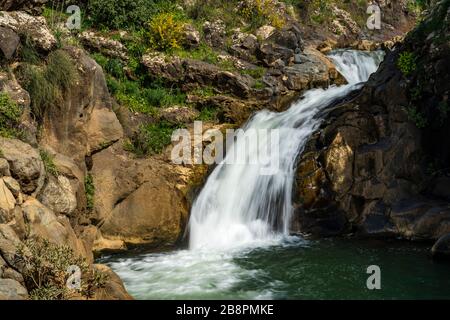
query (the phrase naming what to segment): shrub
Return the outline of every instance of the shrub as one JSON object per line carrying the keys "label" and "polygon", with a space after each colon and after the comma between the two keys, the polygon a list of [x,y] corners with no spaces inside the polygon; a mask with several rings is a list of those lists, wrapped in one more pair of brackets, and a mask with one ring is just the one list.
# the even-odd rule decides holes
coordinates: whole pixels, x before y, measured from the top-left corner
{"label": "shrub", "polygon": [[45,69],[45,78],[56,87],[63,91],[69,89],[72,84],[76,81],[78,75],[74,65],[74,61],[71,59],[67,53],[61,50],[57,50],[51,53],[50,53],[47,59],[47,65]]}
{"label": "shrub", "polygon": [[174,13],[160,13],[151,19],[148,24],[149,30],[150,45],[157,50],[166,51],[172,49],[177,49],[181,48],[183,40],[184,23],[175,17]]}
{"label": "shrub", "polygon": [[417,128],[422,129],[426,127],[427,127],[428,123],[426,116],[419,111],[418,111],[416,107],[410,107],[407,109],[408,117],[409,119],[414,122],[417,127]]}
{"label": "shrub", "polygon": [[46,172],[47,172],[55,176],[59,176],[57,175],[59,174],[56,166],[54,163],[53,158],[48,152],[44,150],[40,150],[40,154],[42,161],[43,161]]}
{"label": "shrub", "polygon": [[415,71],[417,67],[416,63],[416,59],[414,54],[415,53],[406,51],[401,53],[397,61],[397,66],[402,73],[406,76],[410,75],[411,73]]}
{"label": "shrub", "polygon": [[22,111],[18,105],[13,101],[10,98],[6,93],[0,93],[0,136],[11,138],[18,138],[21,134],[17,128],[20,122],[20,118]]}
{"label": "shrub", "polygon": [[89,15],[88,19],[91,24],[104,28],[115,29],[138,29],[144,26],[146,22],[150,20],[153,15],[163,12],[174,11],[175,10],[176,2],[169,0],[89,0],[87,11]]}
{"label": "shrub", "polygon": [[85,178],[85,193],[87,202],[87,206],[86,206],[88,210],[92,210],[94,207],[95,192],[95,188],[92,175],[90,174],[88,174]]}
{"label": "shrub", "polygon": [[[92,297],[96,289],[103,287],[106,281],[106,277],[90,267],[85,259],[76,256],[70,247],[56,245],[44,239],[37,238],[27,240],[18,247],[17,253],[18,259],[23,266],[23,277],[31,299],[36,300],[67,300],[81,295],[83,297],[88,298]],[[79,292],[68,288],[67,283],[71,274],[67,270],[72,266],[77,266],[81,272],[81,286]]]}
{"label": "shrub", "polygon": [[268,23],[274,27],[279,29],[283,27],[286,22],[282,14],[277,7],[276,3],[272,0],[248,0],[241,9],[241,14],[248,20],[249,20],[253,28],[257,28],[263,25]]}

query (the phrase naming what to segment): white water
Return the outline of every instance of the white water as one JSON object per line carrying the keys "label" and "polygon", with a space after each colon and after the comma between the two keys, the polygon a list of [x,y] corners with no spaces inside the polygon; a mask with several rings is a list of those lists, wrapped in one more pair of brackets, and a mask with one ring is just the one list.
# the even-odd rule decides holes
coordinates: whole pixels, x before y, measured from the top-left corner
{"label": "white water", "polygon": [[262,176],[259,165],[217,165],[192,207],[190,225],[190,250],[183,250],[167,253],[156,253],[130,258],[118,258],[108,263],[119,275],[132,295],[139,299],[270,299],[286,285],[282,280],[271,281],[262,288],[250,289],[243,283],[254,283],[258,280],[267,278],[266,270],[255,268],[244,268],[236,263],[234,259],[245,259],[255,248],[275,246],[308,246],[308,242],[300,238],[288,236],[290,219],[292,214],[291,198],[296,158],[310,134],[319,126],[321,119],[317,117],[318,113],[336,99],[343,97],[358,87],[358,83],[366,81],[371,73],[375,71],[382,58],[381,54],[371,54],[353,51],[338,51],[331,56],[340,71],[349,82],[349,85],[338,87],[333,86],[326,90],[318,89],[308,91],[301,100],[284,113],[258,112],[243,129],[255,128],[280,129],[280,139],[279,154],[269,154],[263,144],[252,143],[247,150],[242,141],[238,140],[234,152],[260,152],[267,157],[279,156],[280,171],[272,176]]}
{"label": "white water", "polygon": [[[281,113],[262,111],[256,114],[243,129],[246,133],[244,137],[237,139],[232,150],[226,157],[223,162],[216,167],[193,205],[189,227],[191,249],[206,248],[226,248],[243,246],[288,235],[293,210],[291,202],[295,173],[296,156],[302,151],[307,140],[320,124],[321,119],[315,116],[324,108],[337,99],[344,97],[362,82],[367,81],[370,75],[376,71],[382,56],[378,54],[371,54],[354,51],[339,51],[331,56],[340,71],[348,81],[348,85],[338,87],[334,86],[327,89],[317,89],[308,91],[303,98],[286,111]],[[262,155],[262,159],[270,159],[270,163],[280,164],[278,172],[273,175],[261,175],[264,165],[256,164],[230,164],[229,158],[234,157],[235,154],[244,155],[248,158],[255,154]],[[280,139],[278,145],[268,148],[267,143],[276,143],[276,141],[268,141],[266,135],[253,135],[260,129],[278,130]]]}

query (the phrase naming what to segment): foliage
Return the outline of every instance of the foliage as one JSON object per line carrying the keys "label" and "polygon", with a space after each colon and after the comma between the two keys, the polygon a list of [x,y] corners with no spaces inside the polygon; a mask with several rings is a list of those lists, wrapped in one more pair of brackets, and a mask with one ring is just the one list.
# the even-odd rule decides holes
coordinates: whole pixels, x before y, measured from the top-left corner
{"label": "foliage", "polygon": [[87,203],[87,208],[88,210],[92,210],[94,208],[95,188],[92,175],[90,174],[88,174],[85,178],[85,184],[84,182],[85,188],[85,192]]}
{"label": "foliage", "polygon": [[415,123],[415,124],[419,129],[423,129],[424,128],[428,125],[428,121],[425,115],[418,111],[416,107],[409,107],[408,109],[407,107],[408,118]]}
{"label": "foliage", "polygon": [[241,14],[249,21],[253,28],[257,28],[265,24],[269,24],[276,28],[280,29],[284,26],[286,22],[282,14],[277,7],[276,3],[272,0],[248,0],[241,9]]}
{"label": "foliage", "polygon": [[160,13],[152,18],[148,23],[149,31],[149,36],[150,44],[153,48],[158,50],[165,51],[172,49],[179,49],[182,47],[183,37],[183,33],[185,25],[182,21],[177,18],[173,13]]}
{"label": "foliage", "polygon": [[17,128],[19,124],[22,111],[18,105],[13,101],[11,99],[6,93],[0,93],[0,136],[10,138],[15,138],[20,137],[21,133]]}
{"label": "foliage", "polygon": [[[27,240],[18,246],[17,255],[20,262],[24,266],[22,274],[31,299],[36,300],[67,300],[81,295],[83,298],[91,298],[97,288],[105,287],[106,277],[97,271],[92,269],[84,258],[77,257],[71,248],[67,246],[61,246],[51,243],[47,240],[39,238]],[[79,292],[68,288],[67,283],[70,276],[68,269],[72,266],[76,266],[80,268],[81,272],[81,287]]]}
{"label": "foliage", "polygon": [[77,73],[73,62],[70,58],[67,53],[61,50],[56,50],[49,55],[45,64],[37,66],[30,64],[25,64],[21,73],[21,79],[25,88],[29,93],[31,98],[33,114],[41,121],[50,107],[54,107],[61,98],[63,93],[76,81]]}
{"label": "foliage", "polygon": [[203,108],[202,108],[198,117],[197,116],[197,120],[207,122],[214,122],[218,120],[218,112],[217,108],[208,106]]}
{"label": "foliage", "polygon": [[154,154],[158,154],[162,152],[165,147],[171,143],[171,137],[174,130],[178,128],[164,121],[154,124],[150,124],[142,125],[139,129],[138,133],[129,141],[125,145],[125,149],[129,151],[134,153],[139,156],[146,156]]}
{"label": "foliage", "polygon": [[406,51],[401,53],[397,61],[397,66],[402,73],[406,76],[410,75],[411,73],[415,71],[417,67],[416,62],[416,58],[413,52],[410,52]]}
{"label": "foliage", "polygon": [[57,175],[59,174],[56,166],[54,163],[52,155],[51,155],[46,151],[41,149],[40,151],[40,155],[42,160],[43,161],[46,172],[47,172],[55,176],[59,176]]}

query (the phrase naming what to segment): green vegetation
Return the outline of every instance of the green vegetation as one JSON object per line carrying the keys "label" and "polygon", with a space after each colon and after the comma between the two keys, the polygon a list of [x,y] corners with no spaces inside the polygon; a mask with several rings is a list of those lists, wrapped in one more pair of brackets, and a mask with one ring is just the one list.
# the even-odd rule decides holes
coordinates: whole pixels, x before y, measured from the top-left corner
{"label": "green vegetation", "polygon": [[20,118],[22,111],[18,105],[13,101],[11,99],[8,94],[2,92],[0,95],[0,136],[10,138],[17,138],[21,136],[21,131],[17,128],[20,122]]}
{"label": "green vegetation", "polygon": [[182,47],[183,37],[183,32],[185,25],[181,20],[177,19],[173,13],[160,13],[152,18],[148,23],[149,31],[149,39],[151,47],[158,50],[165,51],[172,49],[179,49]]}
{"label": "green vegetation", "polygon": [[207,122],[216,122],[218,117],[218,109],[214,107],[207,106],[207,107],[202,108],[198,117],[197,116],[197,120]]}
{"label": "green vegetation", "polygon": [[143,125],[139,128],[139,132],[129,141],[125,145],[126,150],[134,153],[139,156],[146,156],[161,153],[165,147],[171,143],[171,137],[174,130],[180,128],[179,126],[175,126],[163,121],[155,124],[149,124]]}
{"label": "green vegetation", "polygon": [[87,203],[86,209],[91,210],[94,208],[95,188],[93,178],[91,174],[88,174],[85,178],[85,192]]}
{"label": "green vegetation", "polygon": [[46,62],[41,65],[25,64],[21,72],[21,79],[25,89],[29,92],[32,102],[32,110],[34,115],[41,121],[46,113],[53,107],[55,107],[65,91],[76,81],[77,73],[73,62],[66,52],[60,50],[56,50],[49,55]]}
{"label": "green vegetation", "polygon": [[[92,298],[96,289],[104,287],[107,279],[104,275],[91,268],[84,258],[77,257],[71,248],[67,246],[59,246],[41,238],[27,240],[18,246],[17,254],[20,261],[24,266],[22,274],[31,299],[36,300],[67,300],[76,297]],[[67,285],[70,276],[69,269],[72,266],[77,266],[81,272],[81,283],[80,290],[69,289]]]}
{"label": "green vegetation", "polygon": [[55,164],[54,163],[52,155],[51,155],[46,151],[41,149],[40,151],[40,155],[44,165],[46,171],[54,176],[58,176],[60,174],[59,173]]}
{"label": "green vegetation", "polygon": [[408,118],[412,121],[414,122],[417,127],[417,128],[422,129],[428,126],[428,121],[425,115],[419,111],[418,111],[416,107],[412,106],[412,107],[407,108]]}
{"label": "green vegetation", "polygon": [[246,20],[250,22],[251,29],[255,29],[267,24],[269,24],[276,28],[280,29],[284,26],[286,22],[283,16],[279,11],[274,1],[270,0],[255,0],[246,2],[244,7],[241,9],[241,13]]}
{"label": "green vegetation", "polygon": [[406,51],[401,53],[397,61],[397,66],[402,73],[406,76],[408,76],[417,69],[416,58],[413,52],[410,52]]}

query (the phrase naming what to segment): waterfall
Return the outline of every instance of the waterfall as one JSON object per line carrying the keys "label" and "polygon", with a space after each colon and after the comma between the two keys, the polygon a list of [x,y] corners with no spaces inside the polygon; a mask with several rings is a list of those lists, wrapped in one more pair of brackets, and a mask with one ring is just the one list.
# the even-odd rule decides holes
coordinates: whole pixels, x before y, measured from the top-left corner
{"label": "waterfall", "polygon": [[[277,113],[264,110],[255,114],[243,128],[244,134],[238,137],[222,162],[217,165],[193,204],[189,225],[190,236],[189,243],[190,249],[212,248],[232,248],[250,245],[288,235],[293,211],[292,198],[297,156],[303,149],[308,138],[319,127],[321,120],[317,115],[322,110],[338,99],[343,97],[360,86],[376,70],[383,57],[383,53],[377,52],[372,53],[348,50],[334,51],[330,56],[339,71],[347,80],[349,84],[340,87],[332,86],[327,89],[314,89],[307,92],[285,112]],[[231,160],[238,154],[249,158],[257,153],[261,161],[254,163],[235,163]],[[262,174],[268,163],[277,165],[277,170],[272,174]],[[269,139],[264,130],[276,130],[278,139]]]}

